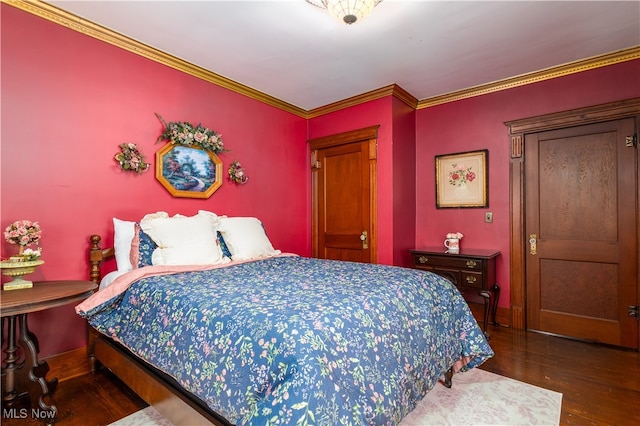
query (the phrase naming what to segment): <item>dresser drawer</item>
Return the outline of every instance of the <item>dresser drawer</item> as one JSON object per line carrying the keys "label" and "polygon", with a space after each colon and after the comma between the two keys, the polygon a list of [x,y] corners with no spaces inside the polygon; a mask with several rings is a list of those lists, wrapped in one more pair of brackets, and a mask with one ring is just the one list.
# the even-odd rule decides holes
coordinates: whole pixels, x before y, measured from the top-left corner
{"label": "dresser drawer", "polygon": [[463,270],[482,271],[484,260],[464,257],[449,257],[434,255],[415,253],[413,255],[413,266],[418,268],[423,267],[436,267],[436,266],[452,268]]}
{"label": "dresser drawer", "polygon": [[460,286],[471,288],[483,289],[483,275],[482,273],[466,271],[467,270],[463,270],[459,272],[461,276],[460,282]]}
{"label": "dresser drawer", "polygon": [[431,271],[447,279],[453,283],[456,287],[460,288],[462,283],[460,271],[459,270],[442,268],[432,268]]}
{"label": "dresser drawer", "polygon": [[451,281],[458,289],[464,288],[482,290],[483,286],[483,277],[482,273],[471,272],[467,271],[462,271],[458,269],[451,269],[439,267],[430,268],[428,267],[423,267],[419,269],[429,270]]}

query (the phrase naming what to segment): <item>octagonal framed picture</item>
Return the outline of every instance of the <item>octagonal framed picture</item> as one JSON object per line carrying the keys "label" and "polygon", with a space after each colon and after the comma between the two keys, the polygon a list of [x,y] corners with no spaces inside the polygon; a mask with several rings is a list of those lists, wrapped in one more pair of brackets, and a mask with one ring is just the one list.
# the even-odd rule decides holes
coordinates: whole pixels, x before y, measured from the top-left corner
{"label": "octagonal framed picture", "polygon": [[156,152],[156,179],[175,197],[198,198],[209,198],[222,184],[222,162],[217,155],[201,148],[176,145],[169,143]]}

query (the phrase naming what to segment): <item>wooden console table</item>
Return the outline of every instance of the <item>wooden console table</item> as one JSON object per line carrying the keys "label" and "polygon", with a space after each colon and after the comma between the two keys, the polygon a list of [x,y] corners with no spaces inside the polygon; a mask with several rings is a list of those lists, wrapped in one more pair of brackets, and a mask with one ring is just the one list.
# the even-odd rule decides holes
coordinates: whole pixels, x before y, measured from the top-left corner
{"label": "wooden console table", "polygon": [[433,247],[410,250],[412,254],[412,267],[431,271],[448,279],[456,286],[468,302],[480,303],[484,304],[483,319],[483,330],[488,337],[487,327],[488,319],[491,313],[494,326],[496,322],[496,314],[500,288],[496,281],[496,258],[500,255],[500,251],[477,249],[463,250],[458,254],[446,253],[445,248]]}
{"label": "wooden console table", "polygon": [[[2,321],[2,342],[7,335],[7,345],[4,351],[6,355],[6,365],[2,370],[2,376],[6,377],[2,397],[2,404],[3,414],[19,407],[31,407],[31,402],[28,390],[20,391],[16,390],[16,376],[26,362],[28,366],[27,378],[39,385],[41,390],[38,400],[39,410],[38,417],[49,419],[52,423],[57,415],[57,409],[54,404],[48,405],[44,399],[53,395],[58,383],[57,379],[47,380],[46,375],[49,370],[48,363],[38,360],[39,344],[35,334],[30,331],[27,324],[27,314],[35,312],[80,301],[90,296],[97,287],[95,283],[88,281],[70,281],[49,281],[35,282],[32,288],[6,291],[2,289],[0,301],[0,314]],[[19,344],[24,353],[24,359],[18,355]],[[5,335],[5,321],[7,326]],[[19,333],[19,340],[15,339]]]}

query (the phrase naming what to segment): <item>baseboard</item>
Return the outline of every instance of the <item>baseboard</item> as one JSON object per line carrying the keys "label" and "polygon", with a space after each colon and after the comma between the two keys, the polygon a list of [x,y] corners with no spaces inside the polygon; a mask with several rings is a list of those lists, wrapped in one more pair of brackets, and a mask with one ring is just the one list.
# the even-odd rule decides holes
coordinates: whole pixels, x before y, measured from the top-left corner
{"label": "baseboard", "polygon": [[510,327],[512,326],[511,322],[512,316],[510,307],[498,307],[496,314],[496,321],[499,325],[503,326]]}
{"label": "baseboard", "polygon": [[[496,322],[501,326],[511,327],[511,312],[510,308],[498,307],[496,314]],[[484,315],[484,305],[475,303],[468,303],[474,316],[479,325],[482,326]],[[493,319],[489,316],[489,324],[492,324]]]}
{"label": "baseboard", "polygon": [[50,368],[49,372],[47,374],[47,379],[57,378],[59,382],[61,382],[90,373],[90,365],[87,353],[87,348],[83,346],[83,347],[59,354],[53,355],[43,360],[46,361]]}

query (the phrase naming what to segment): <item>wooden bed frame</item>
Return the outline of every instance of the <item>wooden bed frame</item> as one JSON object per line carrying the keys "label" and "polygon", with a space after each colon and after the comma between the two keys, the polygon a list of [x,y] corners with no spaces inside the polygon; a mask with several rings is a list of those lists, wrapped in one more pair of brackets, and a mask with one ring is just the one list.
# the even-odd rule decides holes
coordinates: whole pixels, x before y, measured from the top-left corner
{"label": "wooden bed frame", "polygon": [[[177,382],[169,376],[140,359],[121,345],[89,326],[89,333],[87,350],[93,373],[102,365],[109,369],[138,395],[175,425],[208,425],[231,426],[229,422],[209,409],[201,400],[181,388]],[[111,248],[104,249],[100,247],[101,237],[93,234],[90,238],[91,245],[89,254],[90,280],[99,284],[102,277],[101,264],[105,261],[115,256],[115,250]],[[451,368],[445,375],[443,383],[446,387],[451,388],[453,372]]]}
{"label": "wooden bed frame", "polygon": [[[182,389],[175,380],[142,360],[120,345],[89,326],[87,351],[90,359],[92,372],[103,366],[109,369],[138,395],[175,425],[209,425],[230,426],[229,422],[206,407],[204,403],[193,395]],[[89,253],[90,279],[98,285],[102,277],[101,264],[115,255],[114,248],[101,249],[100,245],[101,237],[93,234],[90,238],[91,245]]]}

